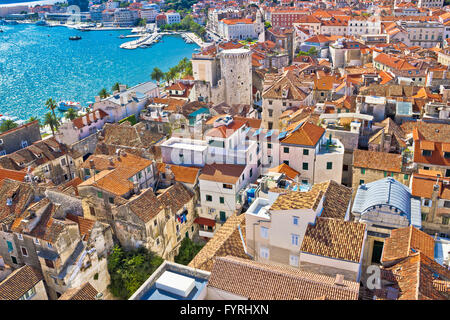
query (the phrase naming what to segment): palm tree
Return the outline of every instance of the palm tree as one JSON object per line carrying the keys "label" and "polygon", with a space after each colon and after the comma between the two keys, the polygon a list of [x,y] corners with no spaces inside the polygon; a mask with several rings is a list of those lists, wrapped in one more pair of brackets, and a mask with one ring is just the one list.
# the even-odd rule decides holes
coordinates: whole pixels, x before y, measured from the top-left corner
{"label": "palm tree", "polygon": [[64,114],[66,118],[72,121],[73,120],[78,117],[78,113],[75,109],[71,108],[70,108],[64,113],[66,114]]}
{"label": "palm tree", "polygon": [[108,91],[107,92],[106,88],[102,88],[99,92],[98,94],[101,98],[105,98],[109,96],[110,95]]}
{"label": "palm tree", "polygon": [[112,92],[117,91],[121,90],[120,89],[120,85],[117,81],[112,87]]}
{"label": "palm tree", "polygon": [[46,101],[46,105],[48,109],[52,111],[54,117],[56,120],[55,108],[56,110],[57,106],[56,101],[51,98],[50,98]]}
{"label": "palm tree", "polygon": [[51,129],[53,135],[54,137],[55,131],[55,127],[57,130],[58,122],[58,121],[56,117],[52,115],[53,114],[49,112],[45,114],[44,119],[43,125],[49,125]]}
{"label": "palm tree", "polygon": [[2,132],[2,133],[17,127],[19,125],[12,120],[8,119],[3,121],[0,126],[0,132]]}
{"label": "palm tree", "polygon": [[164,78],[164,72],[157,67],[155,67],[152,72],[151,75],[151,79],[157,81],[158,87],[159,85],[160,80]]}

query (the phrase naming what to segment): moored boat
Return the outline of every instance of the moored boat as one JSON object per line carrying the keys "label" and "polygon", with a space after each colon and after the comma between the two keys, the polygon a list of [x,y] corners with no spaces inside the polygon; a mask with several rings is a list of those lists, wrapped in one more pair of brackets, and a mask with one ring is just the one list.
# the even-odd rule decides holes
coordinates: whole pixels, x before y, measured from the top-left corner
{"label": "moored boat", "polygon": [[76,110],[80,110],[81,109],[81,105],[79,102],[67,101],[60,101],[58,104],[58,110],[62,111],[66,111],[72,108],[72,109]]}
{"label": "moored boat", "polygon": [[69,40],[78,40],[83,39],[79,36],[73,36],[69,37]]}

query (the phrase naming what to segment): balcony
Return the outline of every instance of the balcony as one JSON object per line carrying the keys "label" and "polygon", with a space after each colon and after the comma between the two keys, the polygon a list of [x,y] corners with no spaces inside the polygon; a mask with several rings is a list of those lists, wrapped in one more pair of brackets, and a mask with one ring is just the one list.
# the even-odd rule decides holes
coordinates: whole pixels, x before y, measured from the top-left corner
{"label": "balcony", "polygon": [[320,144],[318,155],[329,154],[343,154],[344,152],[344,147],[340,140],[336,139],[326,139],[325,143]]}
{"label": "balcony", "polygon": [[446,216],[450,216],[450,208],[443,207],[439,207],[436,209],[436,213],[438,216],[442,216],[442,215]]}

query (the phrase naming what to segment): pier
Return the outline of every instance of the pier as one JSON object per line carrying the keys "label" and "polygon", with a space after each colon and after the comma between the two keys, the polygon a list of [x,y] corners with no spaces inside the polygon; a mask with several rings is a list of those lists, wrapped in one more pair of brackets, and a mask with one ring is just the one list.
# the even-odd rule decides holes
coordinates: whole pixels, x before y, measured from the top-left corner
{"label": "pier", "polygon": [[156,32],[142,36],[137,40],[130,41],[122,44],[119,48],[128,49],[135,49],[141,47],[147,47],[158,41],[163,35],[171,35],[178,34],[182,36],[184,40],[188,43],[195,43],[202,48],[205,44],[201,38],[191,32],[177,32],[171,31],[173,32],[159,32],[161,33]]}

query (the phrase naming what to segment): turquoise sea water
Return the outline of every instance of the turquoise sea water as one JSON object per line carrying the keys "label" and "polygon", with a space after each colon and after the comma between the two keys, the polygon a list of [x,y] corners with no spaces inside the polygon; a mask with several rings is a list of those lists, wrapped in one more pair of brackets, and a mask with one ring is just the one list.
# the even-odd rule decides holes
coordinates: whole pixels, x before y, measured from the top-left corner
{"label": "turquoise sea water", "polygon": [[[157,66],[164,71],[175,65],[184,57],[190,57],[198,46],[194,44],[186,44],[180,36],[164,36],[161,42],[154,44],[151,48],[130,50],[119,48],[120,44],[127,41],[135,40],[137,38],[119,39],[120,34],[130,34],[130,30],[110,31],[95,31],[83,32],[63,27],[46,27],[31,25],[0,26],[5,31],[0,34],[0,113],[26,120],[31,116],[41,117],[48,111],[45,107],[45,102],[50,96],[58,101],[63,100],[80,101],[84,107],[88,101],[94,101],[94,97],[104,86],[109,92],[114,83],[118,82],[132,86],[149,80],[152,69]],[[79,34],[83,39],[71,42],[68,37]]]}

